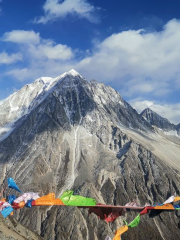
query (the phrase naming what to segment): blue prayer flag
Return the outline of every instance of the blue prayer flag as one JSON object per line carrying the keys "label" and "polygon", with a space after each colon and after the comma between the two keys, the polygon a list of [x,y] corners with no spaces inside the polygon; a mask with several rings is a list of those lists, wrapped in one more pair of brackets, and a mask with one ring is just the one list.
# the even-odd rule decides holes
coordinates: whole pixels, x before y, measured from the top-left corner
{"label": "blue prayer flag", "polygon": [[12,178],[8,178],[8,187],[13,189],[21,193],[23,192],[18,188],[18,187],[15,182]]}
{"label": "blue prayer flag", "polygon": [[31,199],[29,200],[28,200],[25,206],[29,208],[33,207],[32,206],[32,201],[33,201],[35,200]]}
{"label": "blue prayer flag", "polygon": [[14,209],[10,206],[9,206],[5,208],[1,211],[1,213],[5,219],[8,215],[10,215],[13,210]]}
{"label": "blue prayer flag", "polygon": [[10,195],[9,194],[8,199],[9,204],[13,205],[12,204],[16,198],[16,196],[14,195]]}

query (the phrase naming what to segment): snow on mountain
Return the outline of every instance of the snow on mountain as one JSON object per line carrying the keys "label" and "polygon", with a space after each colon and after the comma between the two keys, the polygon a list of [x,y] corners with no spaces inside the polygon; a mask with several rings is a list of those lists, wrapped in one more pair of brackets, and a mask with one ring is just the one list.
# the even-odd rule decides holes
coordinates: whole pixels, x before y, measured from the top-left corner
{"label": "snow on mountain", "polygon": [[61,75],[55,78],[47,77],[42,77],[36,80],[31,84],[28,84],[18,91],[14,93],[7,98],[1,101],[0,102],[0,140],[2,140],[10,134],[14,129],[16,125],[16,121],[22,117],[28,114],[39,104],[43,101],[57,83],[62,80],[62,79],[68,75],[72,77],[79,76],[81,75],[73,69],[72,70]]}
{"label": "snow on mountain", "polygon": [[82,77],[78,72],[73,69],[72,69],[67,73],[69,73],[74,76],[80,76],[82,79]]}
{"label": "snow on mountain", "polygon": [[179,137],[177,131],[175,130],[172,130],[168,131],[163,131],[165,135],[166,134],[167,135]]}

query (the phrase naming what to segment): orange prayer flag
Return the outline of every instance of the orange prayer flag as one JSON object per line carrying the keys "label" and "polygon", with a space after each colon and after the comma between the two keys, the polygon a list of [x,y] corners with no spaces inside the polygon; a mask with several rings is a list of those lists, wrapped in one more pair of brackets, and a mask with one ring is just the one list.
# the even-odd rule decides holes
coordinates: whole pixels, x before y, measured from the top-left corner
{"label": "orange prayer flag", "polygon": [[154,209],[159,210],[174,210],[174,206],[171,204],[165,204],[161,206],[154,206]]}
{"label": "orange prayer flag", "polygon": [[64,203],[59,199],[55,199],[55,193],[50,193],[33,201],[32,204],[34,206],[39,206],[46,205],[44,206],[57,205],[64,205]]}
{"label": "orange prayer flag", "polygon": [[36,202],[36,200],[32,202],[32,206],[44,206],[59,205],[64,205],[64,203],[59,199],[55,199],[53,200],[44,200]]}
{"label": "orange prayer flag", "polygon": [[116,231],[115,234],[115,238],[114,236],[113,240],[120,240],[121,235],[128,230],[128,227],[129,226],[125,225],[123,226]]}
{"label": "orange prayer flag", "polygon": [[4,198],[0,200],[0,201],[5,202],[6,202],[6,199]]}
{"label": "orange prayer flag", "polygon": [[54,200],[55,198],[55,193],[51,192],[53,193],[50,193],[35,200],[36,202],[40,201],[44,200],[42,201],[47,200],[45,201],[50,200]]}

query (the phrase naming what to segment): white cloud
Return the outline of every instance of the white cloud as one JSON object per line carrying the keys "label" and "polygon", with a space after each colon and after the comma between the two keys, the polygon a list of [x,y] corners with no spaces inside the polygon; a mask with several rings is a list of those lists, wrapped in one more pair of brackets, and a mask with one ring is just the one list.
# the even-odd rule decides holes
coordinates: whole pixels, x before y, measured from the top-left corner
{"label": "white cloud", "polygon": [[175,124],[179,124],[180,122],[180,103],[172,104],[164,104],[164,105],[156,103],[156,101],[152,101],[144,100],[145,101],[138,100],[134,99],[136,100],[132,100],[129,102],[140,114],[145,108],[149,108],[158,114],[162,117],[166,118],[171,122]]}
{"label": "white cloud", "polygon": [[29,70],[26,68],[22,69],[14,69],[7,72],[6,71],[6,75],[9,75],[14,77],[19,81],[24,81],[24,79],[28,79],[29,78],[30,70]]}
{"label": "white cloud", "polygon": [[41,39],[40,34],[33,31],[13,30],[14,31],[4,33],[1,39],[1,41],[12,42],[24,45],[24,46],[25,47],[21,48],[22,54],[26,54],[26,59],[28,54],[28,57],[31,62],[32,61],[36,59],[40,59],[45,58],[43,59],[63,60],[67,60],[72,59],[74,55],[72,49],[66,45],[58,44],[57,44],[53,41],[49,39]]}
{"label": "white cloud", "polygon": [[172,84],[177,78],[180,79],[180,54],[179,56],[180,48],[180,21],[173,19],[166,24],[161,32],[146,33],[145,31],[141,30],[136,31],[132,30],[122,32],[114,34],[107,38],[97,46],[93,54],[89,57],[85,58],[74,67],[83,74],[92,78],[96,78],[101,81],[109,83],[113,83],[114,86],[121,88],[123,95],[131,97],[140,93],[147,93],[155,95],[167,95],[172,87]]}
{"label": "white cloud", "polygon": [[73,53],[71,49],[71,48],[66,45],[58,44],[57,45],[51,41],[47,41],[44,43],[40,44],[36,46],[32,45],[30,46],[28,51],[30,52],[33,57],[38,59],[43,58],[45,58],[57,60],[67,60],[72,58],[73,57]]}
{"label": "white cloud", "polygon": [[45,16],[41,16],[40,18],[36,18],[34,22],[37,23],[41,23],[45,24],[49,21],[56,20],[54,19],[60,18],[64,18],[68,16],[69,15],[74,15],[79,17],[80,18],[85,18],[91,22],[98,22],[98,19],[94,14],[96,10],[96,8],[90,4],[87,0],[66,0],[62,1],[56,0],[46,0],[46,1],[43,7],[45,14]]}
{"label": "white cloud", "polygon": [[0,55],[0,64],[10,64],[20,61],[22,61],[22,55],[20,53],[12,54],[10,55],[5,52],[1,52]]}
{"label": "white cloud", "polygon": [[22,44],[38,44],[40,42],[40,38],[39,33],[36,33],[33,31],[15,30],[12,30],[14,31],[4,33],[4,34],[1,39],[1,41],[10,42],[12,42]]}

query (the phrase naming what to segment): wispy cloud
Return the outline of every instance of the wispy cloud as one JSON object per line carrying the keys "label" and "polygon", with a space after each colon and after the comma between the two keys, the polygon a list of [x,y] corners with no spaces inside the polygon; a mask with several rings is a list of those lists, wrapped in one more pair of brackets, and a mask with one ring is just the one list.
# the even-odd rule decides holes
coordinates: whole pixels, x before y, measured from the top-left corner
{"label": "wispy cloud", "polygon": [[90,21],[91,22],[97,23],[99,20],[98,16],[96,15],[96,11],[99,9],[92,5],[86,0],[66,0],[62,1],[56,0],[46,0],[46,1],[43,7],[44,11],[44,16],[39,17],[34,20],[34,23],[41,23],[45,24],[50,21],[52,21],[59,18],[65,18],[70,15],[76,16],[80,18],[84,18]]}
{"label": "wispy cloud", "polygon": [[33,31],[13,30],[14,31],[4,33],[1,39],[0,40],[3,41],[8,42],[12,42],[20,45],[24,47],[22,49],[21,47],[22,55],[24,51],[24,54],[28,55],[29,60],[32,61],[36,59],[43,60],[41,59],[47,60],[45,59],[62,60],[67,60],[71,59],[74,55],[71,49],[71,48],[66,45],[60,44],[56,44],[53,40],[49,39],[44,39],[40,37],[40,34]]}
{"label": "wispy cloud", "polygon": [[1,52],[0,55],[0,65],[2,64],[6,64],[6,65],[14,63],[20,61],[22,61],[22,55],[19,53],[13,54],[9,54],[5,52]]}
{"label": "wispy cloud", "polygon": [[22,44],[38,44],[40,42],[40,38],[39,33],[35,33],[35,32],[31,30],[32,31],[16,30],[12,30],[14,31],[4,33],[1,39],[0,40],[3,41],[8,42],[12,42]]}
{"label": "wispy cloud", "polygon": [[6,71],[6,75],[9,75],[14,77],[19,81],[24,81],[24,79],[29,79],[30,70],[29,70],[26,68],[22,69],[14,69],[7,72]]}
{"label": "wispy cloud", "polygon": [[15,31],[4,33],[0,40],[2,41],[15,43],[19,49],[20,53],[16,53],[9,55],[6,52],[0,53],[0,64],[7,64],[14,63],[23,59],[23,56],[26,61],[26,65],[22,65],[22,68],[18,67],[7,71],[3,74],[6,75],[11,76],[15,78],[19,81],[24,81],[28,79],[38,78],[36,77],[56,72],[59,76],[59,71],[60,63],[62,67],[74,58],[74,53],[72,49],[66,45],[61,44],[57,44],[57,43],[50,39],[44,39],[40,37],[40,34],[33,31],[13,30]]}
{"label": "wispy cloud", "polygon": [[34,58],[39,59],[45,58],[49,59],[60,60],[67,60],[72,58],[74,54],[73,53],[70,47],[66,46],[68,45],[57,44],[51,40],[45,41],[44,42],[42,39],[41,44],[37,45],[31,45],[28,50],[28,51]]}

